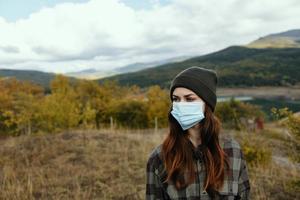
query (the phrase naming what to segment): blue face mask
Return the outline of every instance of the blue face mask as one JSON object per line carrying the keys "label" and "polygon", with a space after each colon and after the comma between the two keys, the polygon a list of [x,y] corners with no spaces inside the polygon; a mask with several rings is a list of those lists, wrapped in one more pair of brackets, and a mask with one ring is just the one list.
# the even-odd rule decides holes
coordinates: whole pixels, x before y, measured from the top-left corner
{"label": "blue face mask", "polygon": [[178,122],[184,131],[192,127],[198,123],[203,119],[205,118],[204,113],[204,102],[200,101],[202,102],[173,102],[173,105],[171,113],[173,116]]}

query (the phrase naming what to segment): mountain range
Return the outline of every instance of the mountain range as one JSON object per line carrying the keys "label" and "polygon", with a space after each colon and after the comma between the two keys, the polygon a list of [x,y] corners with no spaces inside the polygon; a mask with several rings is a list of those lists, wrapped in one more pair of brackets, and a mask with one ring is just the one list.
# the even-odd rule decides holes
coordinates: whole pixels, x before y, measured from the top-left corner
{"label": "mountain range", "polygon": [[75,77],[75,78],[88,79],[92,80],[101,78],[125,73],[134,72],[144,69],[172,62],[178,62],[186,59],[190,57],[186,56],[180,56],[178,57],[170,58],[168,59],[151,62],[145,63],[140,62],[131,64],[125,66],[119,67],[109,70],[103,70],[92,68],[80,71],[67,73],[64,75],[68,76]]}
{"label": "mountain range", "polygon": [[106,80],[115,80],[122,85],[137,85],[141,87],[147,87],[153,85],[159,85],[164,88],[168,88],[171,80],[176,74],[185,69],[192,66],[198,66],[211,69],[216,70],[219,78],[219,86],[227,87],[269,86],[288,86],[298,84],[300,83],[300,48],[270,48],[260,49],[237,46],[232,46],[217,52],[202,56],[196,57],[180,62],[174,63],[170,63],[132,73],[128,73],[105,78],[99,80],[100,83]]}
{"label": "mountain range", "polygon": [[[280,33],[271,34],[260,38],[244,46],[232,46],[216,52],[205,55],[190,58],[184,57],[167,60],[148,63],[136,63],[119,68],[115,68],[115,71],[104,71],[93,69],[89,69],[64,75],[80,78],[102,78],[96,80],[100,83],[106,80],[115,80],[123,85],[138,85],[142,87],[147,87],[156,84],[168,89],[170,81],[177,73],[186,68],[192,66],[199,66],[216,70],[219,77],[219,85],[225,87],[234,87],[238,86],[242,87],[267,85],[272,86],[300,84],[300,29],[297,30],[292,30]],[[15,77],[20,80],[28,80],[36,83],[48,89],[49,85],[55,74],[31,70],[16,70],[0,69],[0,78]]]}

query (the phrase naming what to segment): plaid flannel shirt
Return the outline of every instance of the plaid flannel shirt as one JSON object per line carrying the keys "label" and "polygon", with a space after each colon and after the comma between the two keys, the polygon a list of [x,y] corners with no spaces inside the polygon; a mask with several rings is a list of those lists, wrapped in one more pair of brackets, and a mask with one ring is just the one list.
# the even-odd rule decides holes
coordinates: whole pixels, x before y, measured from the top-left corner
{"label": "plaid flannel shirt", "polygon": [[[194,151],[195,164],[196,170],[196,178],[194,182],[185,188],[178,191],[172,183],[163,183],[167,175],[162,161],[160,156],[161,148],[161,144],[153,150],[148,159],[146,177],[147,182],[146,185],[146,200],[163,200],[167,199],[180,200],[207,200],[211,199],[207,192],[204,190],[205,166],[198,151]],[[222,148],[227,154],[229,158],[229,169],[231,173],[225,176],[223,187],[217,191],[218,193],[215,199],[235,200],[236,199],[250,199],[250,185],[248,175],[248,170],[241,148],[237,141],[231,138],[227,138],[219,141]]]}

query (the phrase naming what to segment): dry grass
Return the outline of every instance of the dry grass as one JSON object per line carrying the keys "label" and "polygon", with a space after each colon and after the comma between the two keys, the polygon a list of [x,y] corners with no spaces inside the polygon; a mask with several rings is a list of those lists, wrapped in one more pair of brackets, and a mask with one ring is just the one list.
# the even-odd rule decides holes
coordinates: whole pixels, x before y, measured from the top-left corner
{"label": "dry grass", "polygon": [[[150,130],[142,130],[138,131],[122,130],[112,132],[108,130],[96,131],[71,131],[64,133],[54,135],[34,136],[23,136],[15,138],[9,138],[0,141],[0,199],[56,199],[126,199],[130,200],[139,199],[144,199],[145,189],[145,170],[147,158],[149,154],[155,146],[161,143],[166,130],[159,130],[157,134]],[[289,186],[294,181],[299,180],[299,171],[295,168],[288,168],[270,163],[269,166],[250,167],[250,174],[253,199],[294,199],[298,198],[296,193],[299,188]],[[233,132],[232,135],[242,142],[243,138],[240,133]],[[276,145],[281,145],[280,141],[275,136]],[[256,142],[259,140],[252,139]],[[262,138],[267,136],[257,137]]]}
{"label": "dry grass", "polygon": [[133,135],[123,134],[116,132],[112,133],[108,131],[96,132],[90,131],[78,132],[73,132],[54,135],[12,138],[1,141],[0,156],[0,199],[90,199],[143,199],[145,190],[144,185],[145,178],[144,176],[147,156],[155,144],[153,141],[156,137],[147,137],[147,140],[141,140],[143,132]]}
{"label": "dry grass", "polygon": [[292,163],[294,162],[288,158],[289,154],[294,153],[288,144],[290,139],[286,137],[284,133],[278,132],[277,129],[266,128],[265,130],[258,132],[254,133],[240,132],[239,131],[231,132],[231,135],[238,140],[241,145],[246,141],[256,148],[259,149],[264,149],[272,153],[272,159],[270,163],[265,164],[265,163],[254,165],[248,165],[249,169],[250,180],[252,189],[252,199],[262,200],[260,199],[279,200],[300,199],[300,189],[299,185],[300,175],[300,167],[299,163]]}
{"label": "dry grass", "polygon": [[250,166],[250,170],[249,170],[252,189],[252,194],[253,199],[257,199],[261,200],[263,199],[276,200],[280,200],[299,199],[300,197],[299,188],[289,185],[294,181],[299,180],[299,171],[295,168],[284,168],[273,163],[266,167],[256,167]]}

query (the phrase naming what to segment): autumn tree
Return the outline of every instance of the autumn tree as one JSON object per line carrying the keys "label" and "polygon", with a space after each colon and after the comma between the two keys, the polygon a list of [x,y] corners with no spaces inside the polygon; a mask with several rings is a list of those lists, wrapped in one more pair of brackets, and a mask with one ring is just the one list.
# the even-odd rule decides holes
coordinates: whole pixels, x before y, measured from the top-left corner
{"label": "autumn tree", "polygon": [[129,99],[124,99],[122,100],[114,101],[115,103],[110,107],[108,111],[111,117],[112,116],[113,117],[119,128],[147,128],[148,126],[147,110],[147,106],[145,102],[139,100]]}
{"label": "autumn tree", "polygon": [[19,135],[22,134],[31,134],[32,129],[37,129],[36,125],[37,117],[38,110],[37,103],[43,96],[44,92],[43,88],[39,86],[26,81],[19,81],[13,78],[12,79],[2,80],[0,82],[0,104],[0,116],[1,120],[0,125],[2,130],[7,134]]}
{"label": "autumn tree", "polygon": [[44,100],[40,106],[39,121],[40,128],[45,131],[49,132],[72,128],[77,127],[81,117],[80,114],[80,104],[78,100],[77,95],[74,89],[74,86],[71,85],[69,78],[65,77],[61,75],[57,75],[51,82],[51,94],[45,97]]}
{"label": "autumn tree", "polygon": [[78,81],[77,81],[75,89],[78,96],[78,98],[80,102],[80,111],[81,115],[80,126],[84,127],[93,128],[98,127],[99,129],[99,124],[97,116],[101,114],[105,108],[105,103],[109,98],[107,93],[102,89],[98,83],[94,81],[80,80]]}
{"label": "autumn tree", "polygon": [[154,128],[155,124],[155,119],[157,122],[157,126],[160,127],[165,127],[167,126],[168,118],[168,112],[170,108],[170,102],[169,97],[167,91],[164,90],[159,87],[161,86],[156,85],[155,86],[151,86],[148,90],[146,95],[147,99],[147,114],[149,121],[149,126]]}

